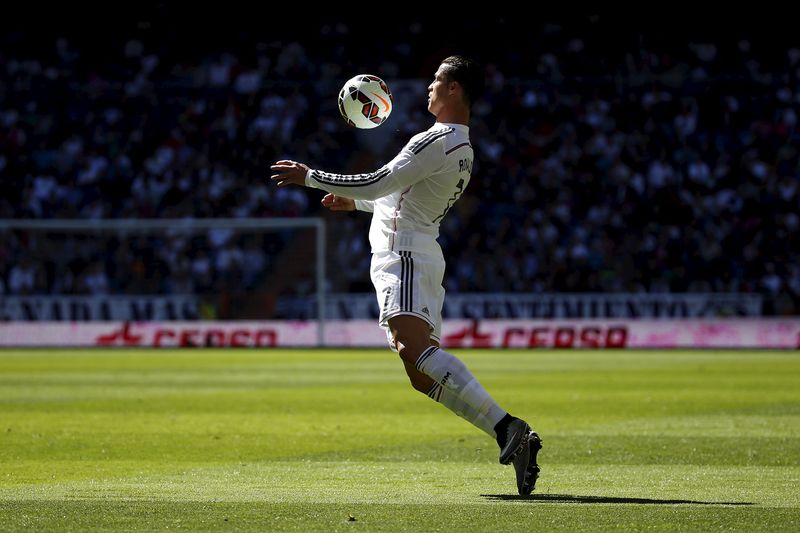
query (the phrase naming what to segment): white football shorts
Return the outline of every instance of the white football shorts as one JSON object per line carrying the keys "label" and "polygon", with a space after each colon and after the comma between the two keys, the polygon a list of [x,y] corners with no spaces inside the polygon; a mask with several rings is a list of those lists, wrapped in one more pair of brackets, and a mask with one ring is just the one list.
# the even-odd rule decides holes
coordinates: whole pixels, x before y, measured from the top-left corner
{"label": "white football shorts", "polygon": [[441,337],[442,319],[441,315],[445,292],[442,284],[445,268],[444,257],[407,251],[393,252],[374,252],[371,261],[371,279],[375,289],[380,311],[379,325],[385,330],[390,347],[396,351],[394,340],[388,326],[388,319],[400,315],[413,315],[425,320],[431,327],[431,339],[439,342]]}

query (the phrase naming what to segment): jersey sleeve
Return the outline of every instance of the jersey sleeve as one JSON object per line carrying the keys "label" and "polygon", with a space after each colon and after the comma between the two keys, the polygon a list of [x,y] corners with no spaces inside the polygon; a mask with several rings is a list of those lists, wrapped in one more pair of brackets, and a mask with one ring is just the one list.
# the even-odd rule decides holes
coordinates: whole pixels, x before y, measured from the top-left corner
{"label": "jersey sleeve", "polygon": [[436,144],[416,153],[410,146],[405,147],[395,158],[375,172],[370,173],[349,175],[329,173],[319,170],[312,169],[307,172],[305,180],[306,186],[316,188],[339,195],[356,200],[374,200],[410,186],[428,177],[432,174],[441,169],[444,163],[444,155],[440,144]]}
{"label": "jersey sleeve", "polygon": [[369,212],[374,212],[374,201],[370,200],[355,200],[355,206],[356,210],[360,211]]}

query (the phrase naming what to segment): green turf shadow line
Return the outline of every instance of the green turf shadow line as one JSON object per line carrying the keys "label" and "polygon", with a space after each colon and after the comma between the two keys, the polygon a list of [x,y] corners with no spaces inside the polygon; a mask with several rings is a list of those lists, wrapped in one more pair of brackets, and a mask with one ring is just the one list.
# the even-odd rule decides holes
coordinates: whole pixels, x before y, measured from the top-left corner
{"label": "green turf shadow line", "polygon": [[570,503],[595,504],[601,503],[620,504],[643,504],[666,505],[703,505],[746,506],[755,505],[751,502],[710,502],[690,500],[670,499],[657,499],[601,496],[583,496],[575,495],[553,494],[511,495],[495,494],[482,494],[481,496],[490,501],[525,501],[529,502]]}

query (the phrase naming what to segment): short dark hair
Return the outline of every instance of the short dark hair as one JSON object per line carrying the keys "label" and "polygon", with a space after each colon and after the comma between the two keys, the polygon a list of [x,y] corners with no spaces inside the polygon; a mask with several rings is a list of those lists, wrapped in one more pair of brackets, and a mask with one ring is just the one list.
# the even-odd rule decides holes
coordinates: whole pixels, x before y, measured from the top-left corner
{"label": "short dark hair", "polygon": [[463,56],[457,55],[453,55],[446,58],[442,61],[442,65],[446,66],[444,73],[448,80],[458,82],[463,89],[466,100],[470,107],[483,93],[485,84],[485,77],[483,69],[478,63],[473,60]]}

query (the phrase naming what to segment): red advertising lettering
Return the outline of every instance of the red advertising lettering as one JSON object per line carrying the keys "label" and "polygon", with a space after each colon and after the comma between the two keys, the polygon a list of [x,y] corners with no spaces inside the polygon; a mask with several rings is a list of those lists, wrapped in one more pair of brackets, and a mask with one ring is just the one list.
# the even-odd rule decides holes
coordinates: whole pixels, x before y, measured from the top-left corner
{"label": "red advertising lettering", "polygon": [[95,341],[97,345],[112,346],[120,344],[124,346],[137,346],[141,344],[142,340],[142,335],[134,335],[131,331],[131,323],[125,322],[120,329],[107,335],[101,335],[97,337]]}
{"label": "red advertising lettering", "polygon": [[250,332],[246,330],[234,330],[231,335],[230,340],[230,346],[235,347],[239,347],[248,346],[249,342]]}
{"label": "red advertising lettering", "polygon": [[221,347],[225,346],[225,342],[226,336],[224,330],[214,329],[209,329],[206,333],[206,341],[205,345],[213,347]]}
{"label": "red advertising lettering", "polygon": [[180,346],[185,347],[191,347],[202,346],[203,344],[199,343],[197,338],[199,331],[195,329],[183,329],[180,334]]}
{"label": "red advertising lettering", "polygon": [[571,327],[560,327],[555,330],[553,348],[570,348],[574,347],[575,333],[575,328]]}
{"label": "red advertising lettering", "polygon": [[594,327],[587,327],[582,330],[580,334],[580,342],[582,347],[593,348],[599,348],[603,346],[602,332],[601,332],[600,328]]}
{"label": "red advertising lettering", "polygon": [[514,342],[514,337],[521,337],[524,342],[525,332],[522,328],[510,328],[505,330],[503,337],[502,346],[505,347],[514,347],[517,343]]}
{"label": "red advertising lettering", "polygon": [[153,346],[158,347],[167,345],[171,346],[174,345],[174,342],[165,343],[164,340],[166,339],[170,341],[175,338],[175,334],[172,330],[164,329],[157,329],[154,335]]}
{"label": "red advertising lettering", "polygon": [[606,328],[601,326],[588,326],[584,327],[576,326],[542,327],[536,326],[528,330],[518,327],[511,327],[504,330],[502,336],[502,344],[503,348],[526,346],[530,348],[556,348],[560,349],[573,348],[623,348],[627,346],[628,340],[628,328],[624,326],[614,326]]}
{"label": "red advertising lettering", "polygon": [[549,341],[547,336],[550,328],[540,327],[536,327],[531,330],[530,335],[528,346],[531,347],[549,347],[550,345]]}
{"label": "red advertising lettering", "polygon": [[628,343],[628,327],[624,326],[618,326],[616,327],[610,327],[607,332],[605,346],[608,348],[625,348]]}
{"label": "red advertising lettering", "polygon": [[443,345],[453,347],[474,347],[487,348],[492,346],[492,334],[479,331],[479,321],[473,321],[470,327],[463,328],[462,330],[448,336],[443,339]]}

